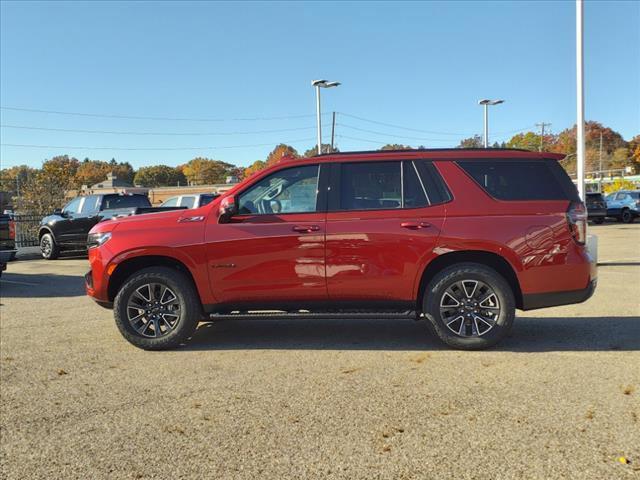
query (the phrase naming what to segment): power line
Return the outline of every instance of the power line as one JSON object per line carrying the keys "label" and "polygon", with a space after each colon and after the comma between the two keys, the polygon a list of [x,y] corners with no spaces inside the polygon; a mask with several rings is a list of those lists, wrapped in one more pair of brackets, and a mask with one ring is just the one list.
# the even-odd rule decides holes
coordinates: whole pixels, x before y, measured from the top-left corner
{"label": "power line", "polygon": [[215,118],[202,118],[170,117],[140,116],[132,115],[110,114],[97,113],[75,112],[62,111],[15,107],[0,106],[2,110],[20,111],[34,113],[41,113],[61,115],[106,118],[146,120],[177,121],[208,122],[243,121],[279,120],[288,119],[306,118],[315,116],[314,114],[294,115],[289,115],[265,117],[227,118],[229,119]]}
{"label": "power line", "polygon": [[67,129],[17,125],[2,124],[0,127],[4,128],[63,132],[99,134],[130,135],[149,136],[222,136],[245,135],[271,133],[275,133],[315,129],[316,126],[281,129],[246,131],[224,132],[151,132],[129,131],[90,130],[78,129]]}
{"label": "power line", "polygon": [[[392,124],[375,120],[368,119],[363,117],[357,116],[342,112],[339,112],[341,115],[352,118],[362,121],[370,123],[404,130],[430,134],[443,135],[461,136],[474,135],[474,133],[448,132],[424,130]],[[493,132],[496,134],[506,134],[520,132],[529,128],[533,128],[533,126],[525,126],[527,127],[507,131]]]}
{"label": "power line", "polygon": [[[41,148],[58,149],[62,150],[66,149],[89,150],[110,150],[133,151],[177,151],[200,150],[212,150],[255,147],[266,146],[273,146],[273,142],[267,143],[224,146],[189,147],[152,147],[148,148],[144,147],[121,147],[91,146],[63,146],[47,145],[25,144],[21,144],[1,143],[0,146],[26,148]],[[298,139],[279,143],[291,144],[300,142],[313,141],[314,137]]]}
{"label": "power line", "polygon": [[372,130],[364,129],[341,123],[336,124],[344,128],[352,129],[357,131],[379,135],[383,135],[388,137],[403,138],[403,139],[420,140],[434,142],[451,142],[453,139],[437,139],[420,137],[408,136],[393,134],[385,132],[374,131]]}

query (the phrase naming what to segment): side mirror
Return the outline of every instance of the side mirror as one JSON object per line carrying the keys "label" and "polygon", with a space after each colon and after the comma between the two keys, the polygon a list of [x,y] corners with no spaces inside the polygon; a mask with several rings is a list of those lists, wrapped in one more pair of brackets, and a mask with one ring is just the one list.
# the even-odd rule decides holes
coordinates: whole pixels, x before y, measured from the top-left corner
{"label": "side mirror", "polygon": [[236,198],[232,196],[229,196],[222,199],[219,206],[219,223],[229,223],[232,217],[238,213],[238,209],[237,205]]}
{"label": "side mirror", "polygon": [[64,216],[62,209],[58,208],[56,208],[55,210],[54,208],[53,214],[56,215]]}

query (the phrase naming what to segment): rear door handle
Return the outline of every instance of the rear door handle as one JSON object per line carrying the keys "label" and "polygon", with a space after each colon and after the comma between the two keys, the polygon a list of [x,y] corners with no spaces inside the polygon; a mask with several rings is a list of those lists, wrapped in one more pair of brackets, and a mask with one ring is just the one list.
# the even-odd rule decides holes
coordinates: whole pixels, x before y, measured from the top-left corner
{"label": "rear door handle", "polygon": [[432,225],[427,222],[405,222],[401,223],[401,228],[414,229],[420,229],[427,228],[431,226]]}
{"label": "rear door handle", "polygon": [[304,233],[310,233],[315,232],[320,230],[320,227],[317,225],[296,225],[292,227],[293,232],[294,231]]}

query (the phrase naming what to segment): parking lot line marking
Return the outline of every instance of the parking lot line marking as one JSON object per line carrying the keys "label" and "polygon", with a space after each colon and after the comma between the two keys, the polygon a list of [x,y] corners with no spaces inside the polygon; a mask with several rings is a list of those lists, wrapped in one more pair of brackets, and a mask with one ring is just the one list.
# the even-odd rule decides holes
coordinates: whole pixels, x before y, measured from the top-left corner
{"label": "parking lot line marking", "polygon": [[1,279],[3,280],[0,280],[3,283],[9,283],[22,285],[31,286],[37,286],[41,284],[24,282],[8,280]]}

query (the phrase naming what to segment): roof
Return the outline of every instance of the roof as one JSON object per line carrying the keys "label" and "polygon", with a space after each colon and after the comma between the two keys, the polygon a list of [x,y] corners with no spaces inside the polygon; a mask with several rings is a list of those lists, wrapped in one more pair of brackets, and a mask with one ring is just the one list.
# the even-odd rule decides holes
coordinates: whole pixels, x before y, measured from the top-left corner
{"label": "roof", "polygon": [[537,159],[548,158],[559,160],[563,159],[566,155],[565,154],[545,152],[537,152],[521,149],[489,148],[443,148],[441,149],[415,149],[358,151],[329,153],[308,157],[317,160],[338,160],[345,157],[357,159],[361,157],[381,159],[422,158],[444,160],[461,159],[510,158],[508,159],[520,158]]}
{"label": "roof", "polygon": [[132,187],[131,184],[123,180],[119,180],[113,173],[108,173],[106,180],[100,182],[91,186],[91,189],[104,189],[116,187]]}

